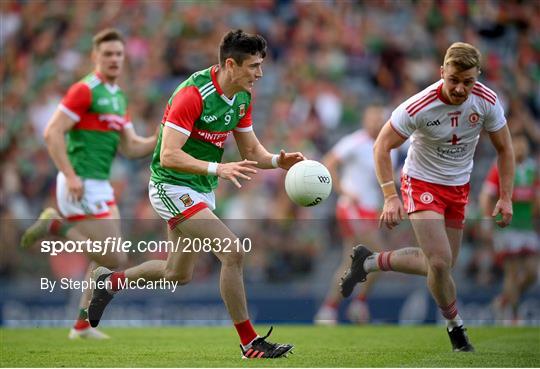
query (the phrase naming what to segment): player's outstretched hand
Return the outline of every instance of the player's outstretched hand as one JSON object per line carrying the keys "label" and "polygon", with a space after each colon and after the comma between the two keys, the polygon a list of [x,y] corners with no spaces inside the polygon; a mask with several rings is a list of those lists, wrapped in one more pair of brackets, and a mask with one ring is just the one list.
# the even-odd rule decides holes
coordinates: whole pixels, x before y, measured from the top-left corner
{"label": "player's outstretched hand", "polygon": [[290,169],[292,166],[298,162],[302,161],[306,159],[302,153],[298,152],[291,153],[287,153],[283,150],[281,150],[277,162],[279,167],[286,170]]}
{"label": "player's outstretched hand", "polygon": [[219,164],[217,168],[217,175],[221,178],[227,179],[233,182],[238,188],[242,187],[239,181],[241,179],[251,180],[251,177],[246,174],[253,174],[257,173],[255,166],[257,165],[257,161],[251,161],[246,159],[239,162],[235,162],[223,163]]}
{"label": "player's outstretched hand", "polygon": [[66,182],[68,190],[69,198],[71,201],[76,202],[80,201],[84,192],[83,183],[80,177],[75,175],[70,177],[66,177]]}
{"label": "player's outstretched hand", "polygon": [[380,228],[383,222],[389,230],[398,225],[403,219],[405,213],[402,202],[397,195],[386,197],[382,211],[379,222],[379,226]]}
{"label": "player's outstretched hand", "polygon": [[513,214],[512,205],[512,200],[507,200],[499,199],[496,204],[492,214],[493,217],[496,217],[500,213],[503,219],[496,221],[497,225],[502,228],[508,226],[511,222]]}

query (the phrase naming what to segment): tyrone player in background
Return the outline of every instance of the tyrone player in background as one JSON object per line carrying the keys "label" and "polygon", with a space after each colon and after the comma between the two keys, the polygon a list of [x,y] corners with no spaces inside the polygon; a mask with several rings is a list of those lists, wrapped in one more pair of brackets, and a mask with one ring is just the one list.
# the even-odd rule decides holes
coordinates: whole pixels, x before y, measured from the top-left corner
{"label": "tyrone player in background", "polygon": [[[381,232],[377,225],[383,202],[374,168],[373,145],[384,123],[385,109],[380,105],[370,105],[365,109],[362,121],[362,128],[342,138],[322,160],[332,175],[334,189],[339,196],[336,207],[336,217],[338,221],[343,239],[342,252],[342,261],[336,270],[329,290],[326,295],[325,299],[314,318],[315,324],[333,325],[338,323],[338,309],[343,299],[339,290],[339,283],[340,279],[350,263],[350,254],[353,246],[359,243],[368,244],[376,251],[383,250],[383,240]],[[369,308],[367,302],[367,297],[378,275],[369,276],[359,293],[347,308],[347,316],[350,321],[356,323],[368,323],[370,318]],[[392,154],[398,154],[395,149]]]}
{"label": "tyrone player in background", "polygon": [[[473,156],[481,130],[486,130],[497,153],[497,164],[500,176],[500,193],[491,215],[501,214],[503,218],[496,223],[501,227],[507,226],[512,220],[512,194],[514,174],[514,157],[511,139],[502,107],[496,93],[477,81],[480,70],[480,52],[470,44],[459,42],[451,45],[447,51],[440,69],[441,79],[404,102],[396,108],[375,142],[374,151],[376,172],[384,197],[384,205],[380,220],[390,229],[400,223],[407,211],[420,248],[404,248],[389,252],[373,253],[365,246],[357,246],[353,251],[352,265],[343,278],[341,286],[343,296],[350,295],[356,283],[364,281],[369,272],[390,270],[426,276],[429,289],[447,323],[447,330],[454,351],[474,351],[466,334],[456,303],[456,288],[451,273],[458,256],[462,238],[465,209],[468,200],[470,175],[473,165]],[[392,173],[390,151],[402,145],[411,136],[411,143],[404,166],[401,181],[402,203],[396,191]]]}

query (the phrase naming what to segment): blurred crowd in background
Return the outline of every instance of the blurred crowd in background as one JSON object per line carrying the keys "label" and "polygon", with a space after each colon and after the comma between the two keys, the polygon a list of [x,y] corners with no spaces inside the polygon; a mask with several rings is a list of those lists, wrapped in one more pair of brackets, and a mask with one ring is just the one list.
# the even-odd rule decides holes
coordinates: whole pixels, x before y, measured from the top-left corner
{"label": "blurred crowd in background", "polygon": [[[264,77],[255,85],[254,126],[260,140],[271,151],[285,150],[302,152],[311,159],[319,160],[340,137],[360,127],[365,106],[374,103],[385,104],[389,114],[399,103],[437,80],[444,53],[451,42],[464,41],[477,46],[483,54],[481,81],[496,92],[503,103],[512,133],[524,133],[530,141],[533,156],[540,157],[540,3],[533,1],[440,1],[424,0],[322,1],[253,0],[239,1],[143,1],[135,0],[91,1],[82,0],[26,1],[2,0],[0,4],[1,27],[0,40],[1,51],[0,76],[2,99],[0,131],[1,180],[0,184],[1,242],[0,275],[13,276],[25,271],[21,266],[32,262],[17,250],[19,234],[45,206],[54,204],[56,170],[48,154],[42,137],[45,126],[68,87],[92,70],[91,51],[93,34],[106,27],[117,27],[125,36],[127,58],[120,84],[129,98],[129,110],[136,130],[143,135],[151,135],[161,120],[166,103],[176,86],[192,73],[217,63],[217,48],[223,34],[234,27],[263,35],[268,42],[269,51],[263,66]],[[218,214],[226,219],[259,219],[236,231],[259,238],[253,243],[259,251],[251,256],[246,277],[271,281],[308,273],[326,249],[340,248],[334,217],[335,197],[314,208],[297,208],[287,199],[283,185],[284,171],[262,171],[239,191],[223,180],[217,192]],[[113,167],[112,180],[122,216],[131,220],[157,218],[148,200],[149,159],[132,161],[119,157]],[[478,218],[478,192],[495,155],[487,136],[482,136],[477,150],[468,219]],[[465,245],[470,247],[478,244],[474,222],[467,230]],[[289,219],[305,219],[306,229],[286,230]],[[225,161],[239,158],[231,138],[226,149]],[[215,272],[216,261],[208,260],[199,275]],[[143,237],[144,227],[123,230],[134,237]],[[280,242],[276,232],[267,231],[277,226],[290,244]],[[473,253],[468,263],[472,272],[478,269]],[[160,235],[164,228],[164,222],[154,221]],[[326,227],[309,227],[310,218]]]}

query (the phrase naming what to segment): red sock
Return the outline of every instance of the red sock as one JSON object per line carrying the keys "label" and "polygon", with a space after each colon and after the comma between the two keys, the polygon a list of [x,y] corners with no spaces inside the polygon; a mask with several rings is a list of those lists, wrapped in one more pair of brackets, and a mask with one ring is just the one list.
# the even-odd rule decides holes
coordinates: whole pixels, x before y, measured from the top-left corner
{"label": "red sock", "polygon": [[122,286],[126,280],[125,273],[123,272],[113,272],[111,276],[110,275],[111,287],[113,291],[116,291],[122,289]]}
{"label": "red sock", "polygon": [[507,295],[502,294],[500,295],[499,296],[499,300],[502,307],[505,307],[507,305],[509,301],[507,297],[505,296]]}
{"label": "red sock", "polygon": [[456,304],[456,300],[455,299],[452,303],[445,307],[439,306],[441,313],[445,319],[449,320],[453,320],[458,314],[458,312]]}
{"label": "red sock", "polygon": [[73,329],[80,330],[86,329],[90,327],[90,324],[88,320],[84,319],[78,319],[75,324]]}
{"label": "red sock", "polygon": [[338,308],[340,304],[339,302],[332,300],[326,300],[324,304],[324,306],[334,309],[338,309]]}
{"label": "red sock", "polygon": [[73,225],[73,224],[68,222],[63,219],[54,219],[50,222],[48,231],[53,235],[55,235],[65,237],[68,231]]}
{"label": "red sock", "polygon": [[392,269],[390,262],[390,258],[393,251],[383,251],[378,254],[377,261],[380,271],[391,271]]}
{"label": "red sock", "polygon": [[241,341],[242,345],[247,345],[257,337],[257,334],[254,329],[249,319],[245,321],[234,325],[237,331]]}

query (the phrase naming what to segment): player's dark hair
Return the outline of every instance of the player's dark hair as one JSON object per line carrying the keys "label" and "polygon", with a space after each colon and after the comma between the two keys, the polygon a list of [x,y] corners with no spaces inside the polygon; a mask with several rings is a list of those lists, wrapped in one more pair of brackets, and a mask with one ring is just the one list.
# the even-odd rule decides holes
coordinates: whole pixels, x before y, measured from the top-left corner
{"label": "player's dark hair", "polygon": [[93,45],[94,49],[97,49],[100,44],[104,42],[113,41],[119,41],[125,44],[125,43],[124,39],[121,33],[116,29],[112,28],[108,28],[103,30],[96,34],[93,38]]}
{"label": "player's dark hair", "polygon": [[263,58],[266,56],[267,44],[266,40],[262,36],[255,34],[248,34],[239,29],[233,31],[229,31],[223,38],[219,47],[219,64],[224,67],[226,58],[232,58],[238,65],[242,65],[243,61],[249,57],[249,55],[258,55]]}

